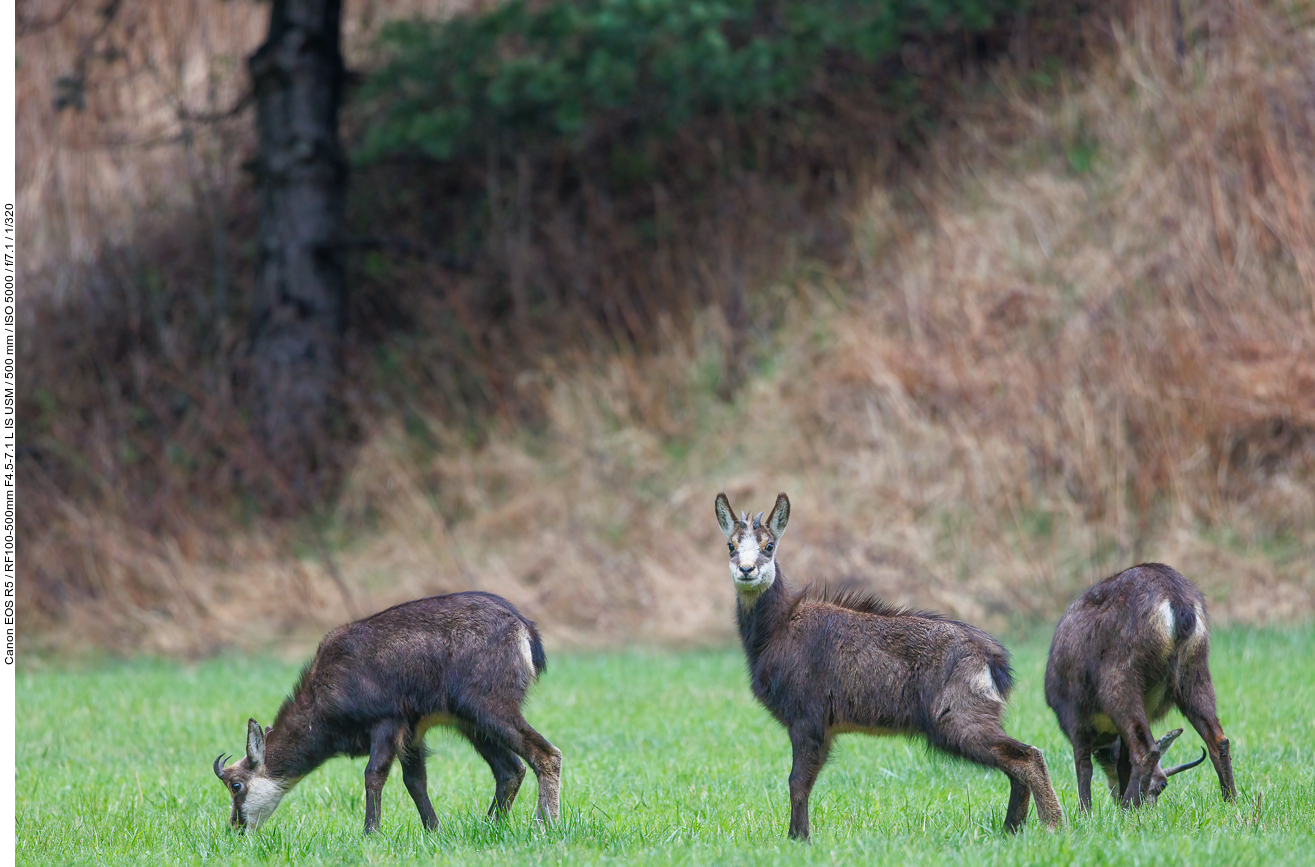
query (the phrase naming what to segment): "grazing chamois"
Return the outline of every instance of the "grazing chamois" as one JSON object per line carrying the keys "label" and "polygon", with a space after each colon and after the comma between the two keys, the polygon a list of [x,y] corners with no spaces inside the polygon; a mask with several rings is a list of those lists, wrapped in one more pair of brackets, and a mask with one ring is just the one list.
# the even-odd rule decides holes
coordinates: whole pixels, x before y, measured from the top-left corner
{"label": "grazing chamois", "polygon": [[1217,717],[1215,695],[1208,667],[1209,633],[1204,596],[1196,586],[1167,565],[1152,563],[1132,567],[1091,587],[1069,607],[1058,623],[1050,650],[1045,679],[1046,700],[1073,747],[1081,810],[1091,809],[1092,757],[1103,767],[1113,798],[1130,807],[1155,798],[1165,787],[1170,776],[1200,764],[1204,758],[1166,770],[1159,763],[1181,728],[1156,741],[1149,726],[1176,706],[1201,736],[1217,773],[1225,800],[1236,798],[1229,744]]}
{"label": "grazing chamois", "polygon": [[782,492],[768,517],[736,516],[724,492],[716,497],[715,512],[729,548],[731,576],[738,596],[737,621],[755,696],[787,730],[794,751],[789,783],[791,802],[790,837],[809,838],[808,801],[835,735],[852,732],[871,734],[921,734],[932,747],[1003,772],[1012,784],[1004,828],[1016,832],[1023,824],[1033,795],[1042,821],[1052,830],[1064,821],[1041,751],[1007,736],[1001,722],[1012,680],[1007,651],[980,629],[936,615],[893,608],[874,598],[853,594],[818,594],[790,589],[775,557],[790,514],[790,501]]}
{"label": "grazing chamois", "polygon": [[464,592],[407,602],[334,630],[325,637],[269,729],[249,720],[245,758],[225,767],[222,753],[212,767],[232,796],[231,825],[253,830],[273,813],[283,796],[308,774],[333,756],[370,756],[364,772],[366,795],[365,832],[379,828],[382,790],[395,757],[401,761],[404,782],[427,830],[439,825],[427,791],[424,737],[428,727],[446,724],[462,734],[490,766],[496,783],[490,816],[508,813],[526,772],[518,756],[527,761],[538,778],[537,818],[557,819],[562,754],[528,724],[520,712],[524,696],[547,663],[536,626],[503,598],[483,592]]}

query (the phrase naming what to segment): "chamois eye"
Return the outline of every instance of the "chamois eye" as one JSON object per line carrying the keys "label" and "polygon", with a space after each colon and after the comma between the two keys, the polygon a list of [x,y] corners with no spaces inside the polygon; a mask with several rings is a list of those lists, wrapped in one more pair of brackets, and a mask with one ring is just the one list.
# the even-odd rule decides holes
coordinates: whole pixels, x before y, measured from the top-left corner
{"label": "chamois eye", "polygon": [[728,542],[728,549],[731,554],[734,554],[735,550],[735,546],[733,542]]}
{"label": "chamois eye", "polygon": [[774,542],[768,542],[765,548],[766,553],[771,553],[774,548]]}
{"label": "chamois eye", "polygon": [[242,783],[239,781],[234,781],[231,785],[232,791],[236,794],[241,792],[242,788]]}

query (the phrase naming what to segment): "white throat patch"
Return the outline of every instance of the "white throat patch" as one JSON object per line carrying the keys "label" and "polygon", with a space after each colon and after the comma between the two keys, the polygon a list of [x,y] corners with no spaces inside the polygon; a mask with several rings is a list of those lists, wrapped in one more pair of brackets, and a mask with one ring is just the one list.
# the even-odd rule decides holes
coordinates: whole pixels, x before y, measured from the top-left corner
{"label": "white throat patch", "polygon": [[242,811],[247,827],[253,830],[265,821],[275,810],[288,790],[295,785],[295,781],[286,784],[268,777],[254,776],[247,782],[247,791]]}

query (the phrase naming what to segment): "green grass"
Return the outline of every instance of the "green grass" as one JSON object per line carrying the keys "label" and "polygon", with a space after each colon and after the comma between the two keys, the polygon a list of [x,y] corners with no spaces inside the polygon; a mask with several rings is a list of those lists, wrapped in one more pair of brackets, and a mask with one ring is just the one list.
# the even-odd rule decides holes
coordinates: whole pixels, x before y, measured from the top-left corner
{"label": "green grass", "polygon": [[[141,661],[76,668],[41,665],[20,670],[18,683],[17,820],[19,863],[452,863],[500,861],[534,863],[981,863],[1002,864],[1315,863],[1315,628],[1291,631],[1218,631],[1211,657],[1222,720],[1233,744],[1239,801],[1225,806],[1209,764],[1176,778],[1155,808],[1126,813],[1100,798],[1092,816],[1078,817],[1071,754],[1040,692],[1046,642],[1030,641],[1014,648],[1018,681],[1007,729],[1044,750],[1071,827],[1054,835],[1037,826],[1034,810],[1023,834],[1008,837],[1000,830],[1009,786],[1002,775],[931,753],[910,738],[841,738],[812,796],[812,846],[787,842],[789,748],[784,731],[752,701],[739,652],[556,654],[527,709],[527,717],[565,753],[562,823],[544,832],[530,820],[536,788],[529,774],[510,820],[501,826],[483,821],[493,779],[471,748],[447,733],[430,732],[429,788],[444,827],[426,835],[395,769],[385,793],[382,832],[363,838],[363,760],[335,759],[301,783],[257,835],[236,835],[226,827],[230,801],[209,768],[218,751],[240,752],[248,715],[268,723],[298,667],[250,657],[196,663]],[[1199,740],[1188,730],[1169,757],[1179,762],[1199,754]],[[1175,714],[1156,727],[1158,733],[1183,723]]]}

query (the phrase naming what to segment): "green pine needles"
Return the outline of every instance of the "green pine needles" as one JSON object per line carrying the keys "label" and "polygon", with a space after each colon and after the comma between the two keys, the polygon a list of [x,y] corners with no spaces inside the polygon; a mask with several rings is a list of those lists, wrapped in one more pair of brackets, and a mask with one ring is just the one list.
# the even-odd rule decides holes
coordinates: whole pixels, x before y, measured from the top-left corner
{"label": "green pine needles", "polygon": [[839,73],[855,83],[908,40],[983,31],[1029,5],[1026,0],[618,0],[513,0],[484,13],[437,22],[415,20],[388,25],[381,36],[388,61],[371,76],[361,95],[371,120],[357,157],[365,163],[398,155],[443,161],[486,158],[492,152],[541,154],[621,137],[631,142],[665,138],[701,116],[744,118],[757,113],[798,108],[812,83]]}

